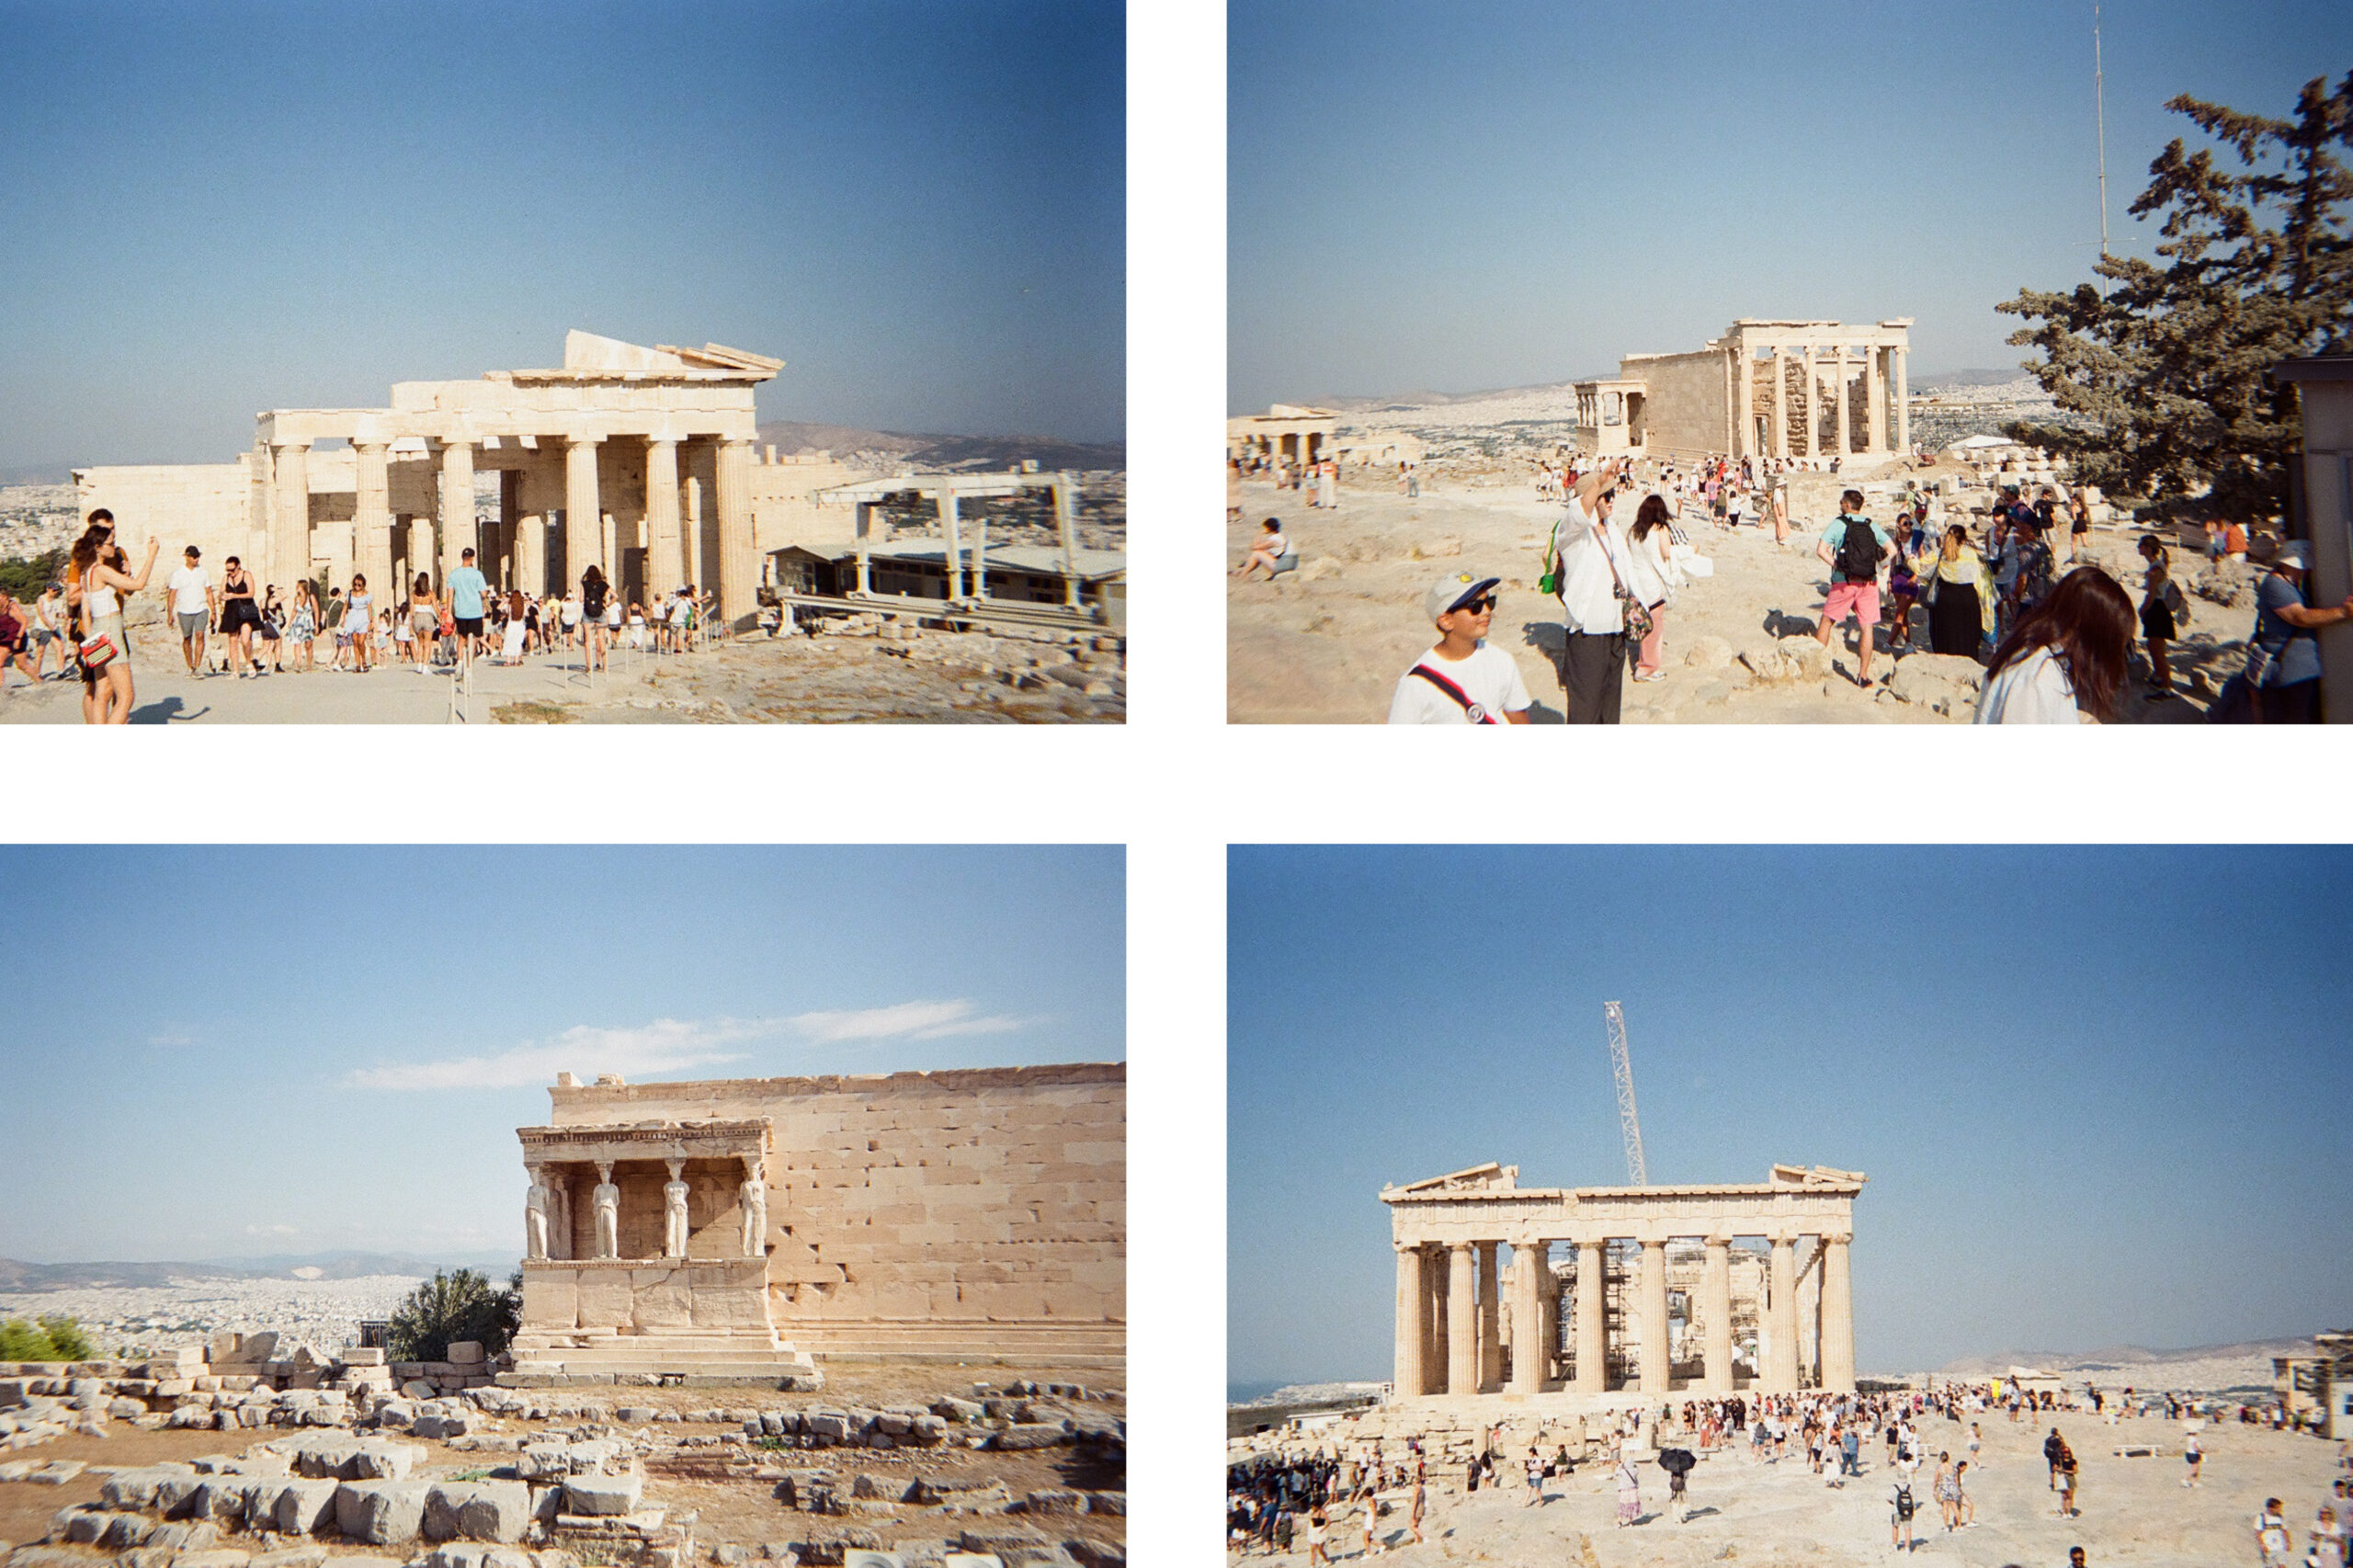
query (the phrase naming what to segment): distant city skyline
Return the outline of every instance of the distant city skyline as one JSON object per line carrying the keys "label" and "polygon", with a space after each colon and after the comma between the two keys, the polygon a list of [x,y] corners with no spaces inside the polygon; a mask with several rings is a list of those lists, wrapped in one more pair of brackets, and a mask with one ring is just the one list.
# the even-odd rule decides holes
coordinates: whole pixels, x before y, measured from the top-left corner
{"label": "distant city skyline", "polygon": [[1602,1005],[1622,1000],[1651,1182],[1762,1182],[1776,1161],[1862,1171],[1852,1248],[1858,1369],[1920,1371],[2004,1350],[2215,1345],[2298,1335],[2337,1325],[2353,1290],[2353,1254],[2323,1240],[2353,1227],[2353,1197],[2325,1153],[2352,1085],[2350,920],[2338,908],[2353,850],[2318,847],[1982,847],[1898,845],[1851,847],[1237,846],[1229,858],[1228,1383],[1388,1378],[1393,1344],[1394,1265],[1381,1189],[1496,1160],[1530,1187],[1627,1184]]}
{"label": "distant city skyline", "polygon": [[393,383],[557,365],[570,327],[642,343],[725,343],[789,362],[758,397],[759,417],[909,432],[1120,440],[1124,427],[1124,12],[1089,0],[868,0],[852,6],[726,0],[686,9],[540,1],[460,10],[401,0],[331,8],[269,0],[51,5],[0,0],[0,293],[17,306],[0,338],[0,472],[144,461],[225,461],[252,444],[254,414],[271,407],[381,407]]}
{"label": "distant city skyline", "polygon": [[13,1199],[0,1213],[0,1256],[32,1262],[223,1258],[373,1251],[448,1256],[520,1247],[525,1176],[514,1129],[546,1122],[555,1074],[619,1073],[633,1081],[875,1073],[1124,1059],[1124,852],[1117,846],[0,848],[0,880],[19,890],[76,889],[80,917],[30,921],[0,961],[12,1000],[9,1038],[0,1048],[0,1173]]}
{"label": "distant city skyline", "polygon": [[[2016,366],[2029,354],[2003,341],[2020,323],[1992,309],[2024,287],[2058,290],[2090,281],[2100,236],[2091,4],[1996,0],[1958,7],[1889,7],[1842,0],[1733,7],[1694,0],[1596,10],[1495,0],[1434,7],[1419,0],[1297,0],[1229,6],[1229,414],[1311,398],[1492,391],[1613,372],[1624,354],[1696,351],[1741,316],[1873,321],[1911,316],[1914,377]],[[2312,0],[2261,0],[2223,10],[2182,0],[2127,0],[2104,9],[2109,233],[2118,254],[2149,255],[2156,227],[2128,216],[2152,160],[2173,137],[2201,145],[2196,127],[2162,105],[2183,92],[2262,116],[2288,117],[2305,81],[2341,78],[2353,56],[2353,10]]]}

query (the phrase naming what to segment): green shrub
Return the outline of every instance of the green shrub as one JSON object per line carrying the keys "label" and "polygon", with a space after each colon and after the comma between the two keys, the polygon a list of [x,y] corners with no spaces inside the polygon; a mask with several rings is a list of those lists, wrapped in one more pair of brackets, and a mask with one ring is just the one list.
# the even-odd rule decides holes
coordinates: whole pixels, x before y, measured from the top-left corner
{"label": "green shrub", "polygon": [[504,1352],[520,1324],[520,1274],[514,1275],[508,1291],[496,1291],[483,1275],[466,1268],[449,1273],[437,1270],[434,1279],[420,1285],[400,1304],[391,1322],[389,1359],[399,1361],[442,1361],[451,1342],[479,1341],[489,1357]]}
{"label": "green shrub", "polygon": [[92,1359],[95,1350],[74,1319],[63,1314],[49,1314],[33,1323],[18,1317],[0,1324],[0,1361],[63,1362]]}

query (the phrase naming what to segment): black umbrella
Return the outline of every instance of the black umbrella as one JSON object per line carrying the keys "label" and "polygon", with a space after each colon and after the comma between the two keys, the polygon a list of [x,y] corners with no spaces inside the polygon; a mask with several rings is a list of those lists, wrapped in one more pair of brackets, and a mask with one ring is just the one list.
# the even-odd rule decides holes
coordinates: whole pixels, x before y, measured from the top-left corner
{"label": "black umbrella", "polygon": [[1688,1450],[1677,1448],[1662,1450],[1657,1459],[1659,1465],[1672,1474],[1681,1474],[1688,1471],[1696,1466],[1696,1457]]}

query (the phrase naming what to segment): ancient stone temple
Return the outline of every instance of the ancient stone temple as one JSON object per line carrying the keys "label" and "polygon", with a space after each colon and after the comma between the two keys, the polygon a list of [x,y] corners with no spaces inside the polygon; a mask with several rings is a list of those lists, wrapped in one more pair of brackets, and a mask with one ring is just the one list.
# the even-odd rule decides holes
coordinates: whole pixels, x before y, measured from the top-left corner
{"label": "ancient stone temple", "polygon": [[[363,573],[381,604],[421,572],[438,587],[469,547],[492,585],[532,594],[576,582],[592,563],[630,599],[646,600],[687,583],[716,593],[723,619],[741,627],[756,617],[765,550],[847,540],[847,526],[818,512],[817,492],[864,475],[826,460],[760,462],[755,452],[755,392],[783,362],[709,343],[700,348],[639,346],[573,330],[559,368],[489,371],[473,380],[395,382],[385,408],[273,409],[257,415],[255,447],[233,463],[77,469],[78,506],[114,509],[128,538],[161,537],[169,564],[193,541],[215,568],[231,553],[289,596],[297,578],[323,576],[339,587]],[[498,476],[495,507],[477,507],[477,474]]]}
{"label": "ancient stone temple", "polygon": [[1124,1066],[1079,1064],[894,1074],[629,1085],[610,1074],[585,1085],[565,1074],[552,1088],[550,1124],[518,1129],[527,1173],[523,1313],[513,1377],[529,1383],[637,1373],[765,1380],[806,1373],[813,1353],[1083,1366],[1118,1364],[1124,1357]]}
{"label": "ancient stone temple", "polygon": [[1391,1212],[1397,1267],[1394,1396],[1399,1399],[1445,1395],[1667,1396],[1854,1389],[1850,1263],[1851,1206],[1866,1177],[1854,1172],[1776,1165],[1760,1185],[1518,1188],[1516,1168],[1488,1165],[1381,1191]]}
{"label": "ancient stone temple", "polygon": [[1695,353],[1625,355],[1619,378],[1575,383],[1578,445],[1602,456],[1631,452],[1664,458],[1747,457],[1816,460],[1897,455],[1908,451],[1908,317],[1856,326],[1829,321],[1743,319]]}

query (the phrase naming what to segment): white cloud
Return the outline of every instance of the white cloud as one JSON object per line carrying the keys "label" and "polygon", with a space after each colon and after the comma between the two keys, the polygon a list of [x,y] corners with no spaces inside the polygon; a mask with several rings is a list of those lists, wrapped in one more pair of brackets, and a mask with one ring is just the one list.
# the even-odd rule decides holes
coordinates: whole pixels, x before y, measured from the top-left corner
{"label": "white cloud", "polygon": [[636,1028],[574,1027],[546,1041],[529,1041],[502,1052],[441,1061],[355,1069],[344,1079],[347,1087],[392,1090],[534,1086],[552,1083],[558,1072],[572,1071],[585,1080],[604,1072],[630,1075],[666,1073],[743,1061],[747,1053],[730,1048],[756,1040],[786,1039],[814,1045],[901,1039],[920,1040],[1013,1031],[1031,1021],[1006,1015],[983,1015],[968,1000],[903,1003],[871,1008],[810,1012],[774,1019],[720,1019],[702,1023],[665,1018]]}

